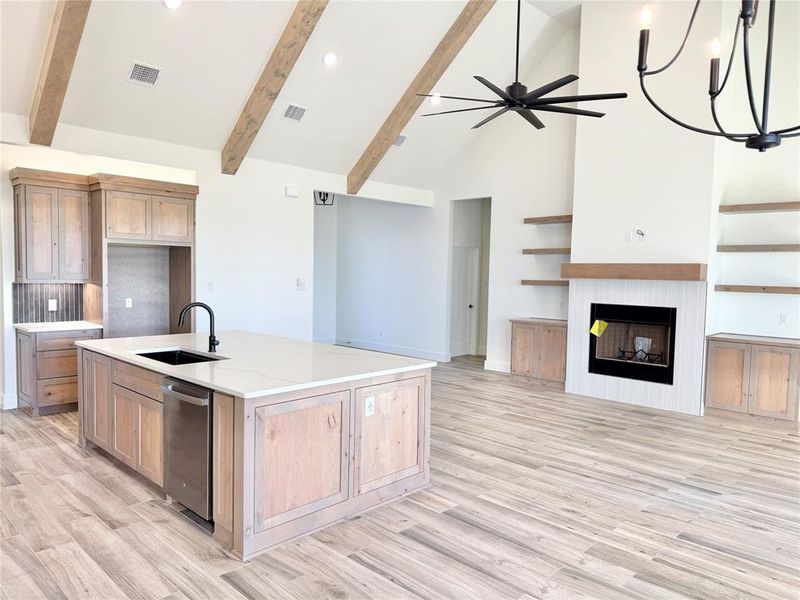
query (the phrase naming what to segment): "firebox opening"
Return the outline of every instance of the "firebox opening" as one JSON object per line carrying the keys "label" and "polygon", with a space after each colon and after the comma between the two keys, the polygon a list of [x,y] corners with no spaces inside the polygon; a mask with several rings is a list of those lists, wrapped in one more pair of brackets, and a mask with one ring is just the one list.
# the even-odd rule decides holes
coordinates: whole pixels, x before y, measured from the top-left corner
{"label": "firebox opening", "polygon": [[673,384],[676,313],[676,308],[592,303],[591,307],[590,326],[597,320],[605,321],[608,325],[600,336],[590,334],[589,363],[589,372],[594,373],[666,384]]}

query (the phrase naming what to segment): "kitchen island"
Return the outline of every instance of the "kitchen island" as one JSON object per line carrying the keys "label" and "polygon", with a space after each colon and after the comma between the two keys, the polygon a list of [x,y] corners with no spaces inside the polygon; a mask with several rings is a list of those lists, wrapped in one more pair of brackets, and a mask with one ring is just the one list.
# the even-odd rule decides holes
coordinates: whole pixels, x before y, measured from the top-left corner
{"label": "kitchen island", "polygon": [[[436,362],[247,332],[223,332],[216,355],[208,354],[208,336],[202,333],[79,341],[80,444],[98,447],[162,487],[164,472],[163,378],[169,377],[213,390],[211,406],[211,458],[214,537],[243,560],[282,542],[322,528],[335,522],[426,486],[429,481],[430,371]],[[174,365],[143,357],[143,353],[180,349],[219,360]]]}

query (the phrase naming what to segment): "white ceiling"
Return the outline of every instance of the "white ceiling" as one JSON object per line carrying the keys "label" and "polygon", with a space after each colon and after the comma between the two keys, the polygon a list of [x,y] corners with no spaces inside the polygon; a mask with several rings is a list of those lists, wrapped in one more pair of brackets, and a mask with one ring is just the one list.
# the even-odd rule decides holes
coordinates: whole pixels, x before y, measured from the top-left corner
{"label": "white ceiling", "polygon": [[[220,151],[294,6],[294,1],[186,1],[178,11],[166,10],[160,1],[93,1],[60,120],[75,125]],[[250,156],[343,174],[348,172],[417,72],[464,5],[464,0],[374,0],[370,1],[331,0],[250,151]],[[1,0],[0,5],[0,109],[5,112],[28,114],[55,3]],[[491,98],[471,76],[480,73],[503,87],[513,79],[515,2],[499,0],[436,87],[442,93]],[[375,179],[414,186],[418,172],[432,169],[441,158],[470,143],[482,132],[469,129],[486,112],[411,119],[403,148],[392,149],[375,173]],[[522,72],[528,71],[542,49],[538,44],[543,30],[574,25],[577,1],[534,0],[523,5]],[[163,68],[155,88],[128,83],[127,76],[133,59]],[[290,101],[309,109],[299,124],[280,117]],[[336,50],[341,60],[333,70],[322,65],[321,56],[328,49]],[[445,101],[437,109],[461,108]],[[433,108],[426,102],[420,113]]]}

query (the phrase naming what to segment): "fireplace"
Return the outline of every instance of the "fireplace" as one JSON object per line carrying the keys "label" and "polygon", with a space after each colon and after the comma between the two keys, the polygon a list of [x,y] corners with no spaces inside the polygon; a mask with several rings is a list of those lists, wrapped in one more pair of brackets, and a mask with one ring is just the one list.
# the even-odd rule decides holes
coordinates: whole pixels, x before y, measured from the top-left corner
{"label": "fireplace", "polygon": [[673,381],[676,320],[676,308],[592,303],[590,327],[598,320],[607,324],[599,335],[590,332],[589,353],[589,372],[600,374],[672,385]]}

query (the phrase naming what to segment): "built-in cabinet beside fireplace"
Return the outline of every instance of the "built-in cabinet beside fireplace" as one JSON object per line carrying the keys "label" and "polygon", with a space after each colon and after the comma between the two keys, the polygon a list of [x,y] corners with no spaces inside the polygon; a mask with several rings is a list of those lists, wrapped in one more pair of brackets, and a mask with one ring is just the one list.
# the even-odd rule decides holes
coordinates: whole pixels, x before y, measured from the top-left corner
{"label": "built-in cabinet beside fireplace", "polygon": [[707,408],[718,409],[789,420],[797,420],[800,395],[799,371],[800,367],[800,340],[729,334],[716,334],[708,337],[706,386],[705,404]]}

